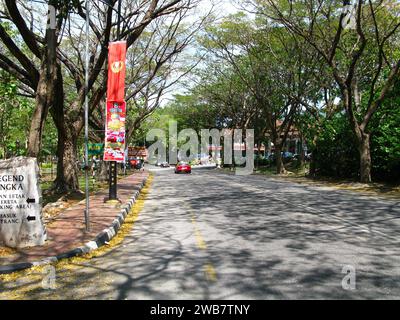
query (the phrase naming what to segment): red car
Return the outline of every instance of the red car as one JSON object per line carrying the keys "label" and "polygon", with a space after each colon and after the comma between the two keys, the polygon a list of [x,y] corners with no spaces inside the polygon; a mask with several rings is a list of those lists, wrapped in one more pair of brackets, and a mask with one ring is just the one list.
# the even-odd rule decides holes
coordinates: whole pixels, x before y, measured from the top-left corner
{"label": "red car", "polygon": [[136,164],[137,166],[138,161],[135,159],[130,159],[129,162],[132,168],[135,168]]}
{"label": "red car", "polygon": [[175,168],[175,173],[189,173],[190,175],[191,171],[191,166],[188,164],[184,162],[181,162],[177,164]]}

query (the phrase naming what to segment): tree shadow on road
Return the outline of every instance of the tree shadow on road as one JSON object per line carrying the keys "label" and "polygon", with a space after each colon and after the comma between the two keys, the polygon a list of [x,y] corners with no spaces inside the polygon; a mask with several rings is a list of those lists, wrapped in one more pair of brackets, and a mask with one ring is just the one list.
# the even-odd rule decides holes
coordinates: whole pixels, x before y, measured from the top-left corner
{"label": "tree shadow on road", "polygon": [[[360,299],[399,298],[399,243],[397,239],[400,229],[398,203],[353,194],[284,182],[271,182],[265,179],[253,178],[242,186],[243,178],[237,177],[204,179],[201,175],[190,177],[177,177],[174,183],[169,183],[169,175],[155,181],[152,192],[148,195],[145,207],[131,233],[120,246],[95,259],[80,262],[68,269],[57,270],[57,290],[43,290],[40,286],[25,296],[31,299],[211,299]],[[356,270],[356,291],[342,289],[342,283],[347,273],[343,272],[343,266],[353,266]],[[192,220],[194,216],[206,245],[206,249],[199,249]],[[215,271],[215,280],[207,276],[207,269],[210,265]],[[0,290],[11,290],[13,286],[9,283],[0,285]]]}

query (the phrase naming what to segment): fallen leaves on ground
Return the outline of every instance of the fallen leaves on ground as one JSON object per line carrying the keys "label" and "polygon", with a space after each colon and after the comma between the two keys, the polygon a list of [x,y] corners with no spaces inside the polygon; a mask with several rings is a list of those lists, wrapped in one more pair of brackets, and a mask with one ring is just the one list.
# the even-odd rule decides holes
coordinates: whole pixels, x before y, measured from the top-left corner
{"label": "fallen leaves on ground", "polygon": [[[148,194],[153,178],[151,174],[145,185],[117,234],[109,243],[90,253],[82,256],[63,260],[54,264],[34,267],[29,269],[10,274],[0,275],[0,300],[5,300],[42,299],[44,294],[47,299],[67,299],[72,298],[76,299],[85,298],[85,296],[80,297],[71,292],[77,284],[81,284],[81,280],[79,277],[79,269],[89,264],[91,259],[99,257],[116,248],[121,244],[127,235],[129,235],[143,207]],[[43,282],[48,274],[49,265],[55,267],[56,271],[56,286],[55,290],[43,289]],[[100,273],[93,281],[100,281],[95,286],[105,286],[106,284]],[[83,282],[82,289],[84,294],[85,285]]]}

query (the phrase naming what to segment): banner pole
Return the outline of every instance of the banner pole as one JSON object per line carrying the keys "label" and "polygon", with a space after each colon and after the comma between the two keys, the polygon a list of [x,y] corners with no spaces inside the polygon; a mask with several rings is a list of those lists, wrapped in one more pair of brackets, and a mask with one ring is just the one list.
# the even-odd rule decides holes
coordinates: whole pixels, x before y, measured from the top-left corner
{"label": "banner pole", "polygon": [[121,40],[120,39],[120,33],[121,27],[120,29],[121,19],[121,12],[122,0],[118,0],[118,14],[117,31],[117,41]]}
{"label": "banner pole", "polygon": [[[118,199],[117,194],[117,168],[118,166],[116,161],[113,161],[112,165],[110,162],[110,177],[111,181],[110,188],[110,200],[116,200]],[[118,0],[118,12],[117,33],[117,41],[121,40],[120,39],[120,33],[121,15],[121,11],[122,1]],[[113,170],[111,170],[112,167]]]}
{"label": "banner pole", "polygon": [[[115,161],[110,161],[109,172],[109,200],[118,200],[117,193],[117,178],[118,162],[114,160]],[[116,40],[118,41],[120,40],[121,26],[121,14],[122,0],[118,0],[118,6],[117,15],[118,13],[117,22],[117,31]],[[110,99],[109,102],[121,102],[122,97],[118,97],[118,99]],[[116,71],[112,69],[113,71],[117,73],[121,71],[121,70]],[[126,110],[126,105],[124,105],[124,110]],[[123,65],[123,68],[125,68],[125,65]],[[108,87],[108,90],[110,90],[110,87]],[[124,77],[125,75],[125,70],[124,72]],[[125,60],[123,63],[125,64]],[[113,68],[113,66],[110,67]],[[110,65],[110,60],[109,63]],[[106,134],[107,136],[107,131]]]}

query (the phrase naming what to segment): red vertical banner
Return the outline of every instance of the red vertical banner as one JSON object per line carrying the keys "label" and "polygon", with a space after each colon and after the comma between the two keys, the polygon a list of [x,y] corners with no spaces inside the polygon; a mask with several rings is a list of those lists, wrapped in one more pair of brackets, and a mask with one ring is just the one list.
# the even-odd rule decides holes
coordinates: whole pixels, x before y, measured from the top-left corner
{"label": "red vertical banner", "polygon": [[107,96],[107,101],[115,101],[120,102],[124,101],[125,97],[125,86],[126,64],[126,41],[121,41],[117,42],[113,42],[109,44],[108,67],[108,73]]}
{"label": "red vertical banner", "polygon": [[124,162],[125,156],[125,133],[126,111],[126,104],[124,100],[125,94],[126,55],[126,41],[118,41],[109,44],[108,69],[107,100],[106,111],[105,145],[104,150],[104,161],[111,161]]}

